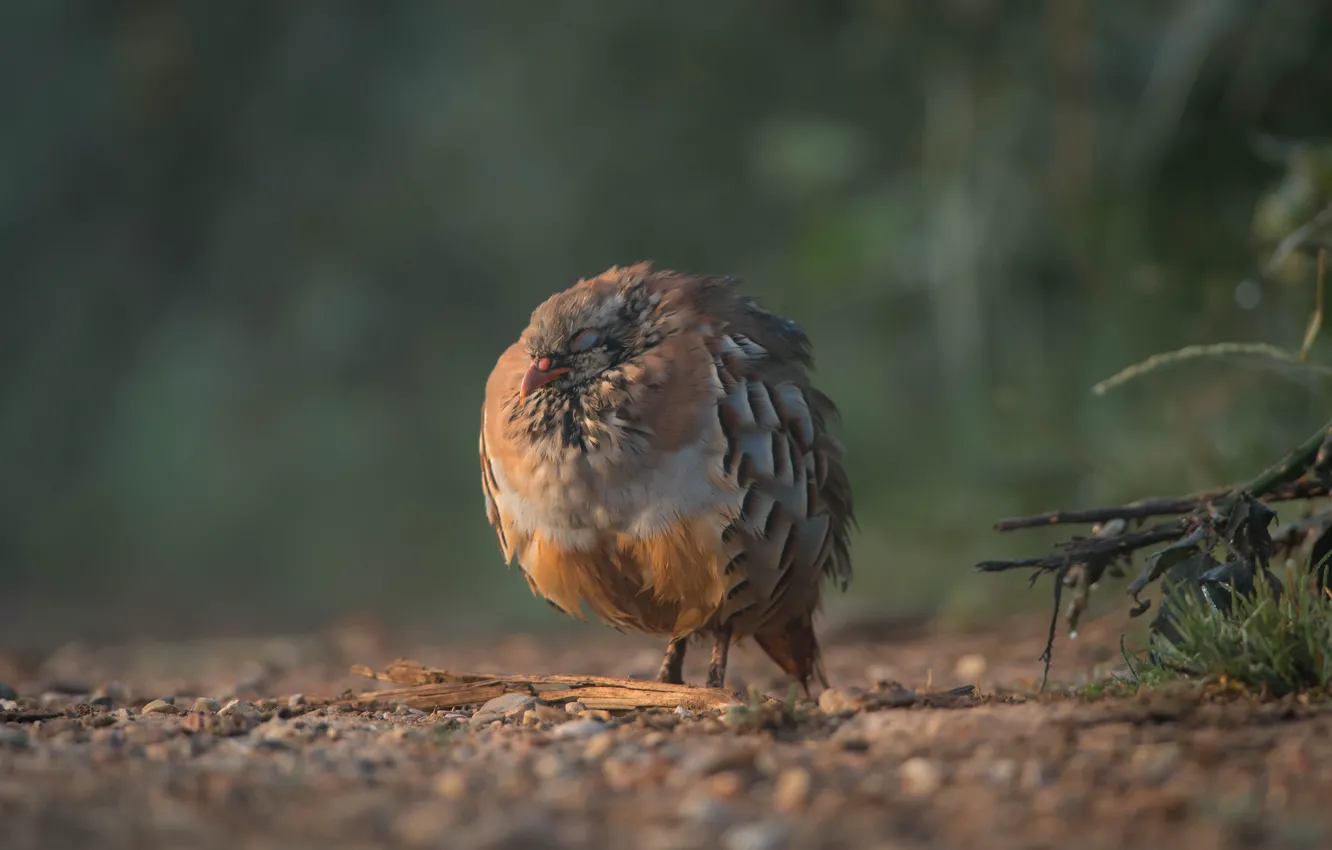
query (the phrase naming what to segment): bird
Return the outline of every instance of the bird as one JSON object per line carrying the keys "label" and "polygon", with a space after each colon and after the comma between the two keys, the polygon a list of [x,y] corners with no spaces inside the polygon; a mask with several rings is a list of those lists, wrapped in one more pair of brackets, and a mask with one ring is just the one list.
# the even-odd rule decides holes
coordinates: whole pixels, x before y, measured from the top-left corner
{"label": "bird", "polygon": [[486,383],[479,443],[485,509],[507,566],[516,561],[532,592],[566,615],[585,620],[588,612],[614,629],[666,636],[667,645],[658,680],[681,685],[687,644],[713,639],[706,687],[724,688],[730,644],[750,638],[809,695],[811,678],[829,687],[814,624],[825,579],[844,591],[853,577],[848,538],[854,523],[852,492],[840,442],[829,432],[839,413],[831,399],[811,384],[812,346],[803,329],[739,292],[738,279],[661,270],[644,262],[611,268],[549,297],[532,312],[526,330],[499,357]]}

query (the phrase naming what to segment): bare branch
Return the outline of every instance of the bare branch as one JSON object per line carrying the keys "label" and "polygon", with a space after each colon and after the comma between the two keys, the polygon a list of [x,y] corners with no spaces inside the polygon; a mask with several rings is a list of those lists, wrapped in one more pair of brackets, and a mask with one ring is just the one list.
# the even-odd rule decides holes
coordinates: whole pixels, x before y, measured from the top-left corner
{"label": "bare branch", "polygon": [[1042,571],[1055,571],[1067,565],[1103,558],[1127,555],[1138,550],[1183,536],[1187,530],[1187,521],[1182,519],[1156,525],[1143,530],[1111,538],[1076,538],[1060,545],[1060,551],[1041,557],[1007,560],[987,560],[975,565],[979,571],[994,572],[1025,568],[1035,568]]}
{"label": "bare branch", "polygon": [[[1229,487],[1187,497],[1153,498],[1140,500],[1116,507],[1098,508],[1079,510],[1060,510],[1003,519],[995,523],[994,528],[1000,532],[1070,523],[1099,523],[1119,519],[1127,520],[1190,513],[1227,498],[1241,488]],[[1265,497],[1265,501],[1274,502],[1312,499],[1328,495],[1332,488],[1332,483],[1318,478],[1275,486]]]}

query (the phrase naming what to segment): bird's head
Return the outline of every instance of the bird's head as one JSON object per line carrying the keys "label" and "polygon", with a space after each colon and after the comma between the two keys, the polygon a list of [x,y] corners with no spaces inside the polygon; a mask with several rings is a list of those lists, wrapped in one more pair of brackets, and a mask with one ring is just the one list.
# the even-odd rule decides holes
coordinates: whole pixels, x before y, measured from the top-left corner
{"label": "bird's head", "polygon": [[643,284],[647,266],[636,266],[626,269],[615,268],[553,296],[535,310],[523,338],[530,361],[520,387],[520,403],[548,387],[553,391],[579,392],[603,373],[647,350],[656,340],[653,312],[659,300]]}

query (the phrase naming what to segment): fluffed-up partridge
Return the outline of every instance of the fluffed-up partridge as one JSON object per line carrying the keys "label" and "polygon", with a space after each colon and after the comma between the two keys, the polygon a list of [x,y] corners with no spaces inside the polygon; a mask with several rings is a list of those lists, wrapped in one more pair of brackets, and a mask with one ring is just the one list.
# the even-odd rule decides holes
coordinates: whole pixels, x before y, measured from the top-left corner
{"label": "fluffed-up partridge", "polygon": [[519,340],[501,355],[487,382],[480,437],[480,459],[487,514],[507,564],[516,559],[532,590],[569,615],[582,619],[584,608],[616,628],[670,636],[659,679],[680,684],[687,639],[710,634],[714,641],[707,685],[723,687],[730,641],[750,637],[808,693],[811,676],[828,686],[813,625],[824,577],[845,588],[853,574],[847,546],[853,502],[838,443],[827,432],[836,406],[810,383],[811,345],[801,328],[736,293],[733,279],[658,271],[646,263],[609,270],[552,296],[535,310]]}

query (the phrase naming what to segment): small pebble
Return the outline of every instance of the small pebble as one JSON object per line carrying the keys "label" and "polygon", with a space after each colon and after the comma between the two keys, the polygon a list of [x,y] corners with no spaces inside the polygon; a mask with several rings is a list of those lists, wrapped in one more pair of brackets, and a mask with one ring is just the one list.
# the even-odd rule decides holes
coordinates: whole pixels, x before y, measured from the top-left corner
{"label": "small pebble", "polygon": [[221,706],[217,700],[209,697],[197,697],[194,703],[194,711],[216,714],[220,711]]}
{"label": "small pebble", "polygon": [[548,752],[539,757],[533,767],[533,772],[539,779],[548,780],[574,773],[574,765],[570,760],[554,752]]}
{"label": "small pebble", "polygon": [[761,712],[750,706],[742,703],[732,703],[725,706],[721,718],[721,722],[729,726],[733,726],[742,728],[752,726],[761,718]]}
{"label": "small pebble", "polygon": [[682,705],[675,708],[674,713],[677,716],[685,719],[693,717],[693,713]]}
{"label": "small pebble", "polygon": [[531,727],[539,725],[541,721],[534,710],[529,709],[524,712],[522,716],[522,725]]}
{"label": "small pebble", "polygon": [[606,724],[600,721],[591,719],[581,719],[571,721],[555,727],[553,731],[555,737],[563,739],[586,738],[606,732]]}
{"label": "small pebble", "polygon": [[931,795],[940,788],[943,782],[943,767],[937,760],[921,757],[914,757],[904,762],[900,768],[900,776],[902,791],[909,796],[918,797]]}
{"label": "small pebble", "polygon": [[158,714],[175,715],[183,713],[181,709],[165,699],[155,699],[146,704],[141,710],[141,714],[145,715],[152,714]]}
{"label": "small pebble", "polygon": [[288,707],[295,708],[307,705],[308,703],[307,699],[304,694],[297,693],[290,696],[287,701]]}
{"label": "small pebble", "polygon": [[828,714],[838,715],[851,714],[863,707],[865,703],[864,693],[855,688],[830,688],[825,690],[819,695],[818,701],[819,709]]}
{"label": "small pebble", "polygon": [[503,715],[495,712],[479,711],[468,720],[470,726],[480,728],[498,721],[503,722]]}
{"label": "small pebble", "polygon": [[539,721],[550,723],[561,723],[566,721],[571,717],[568,713],[557,707],[543,703],[538,703],[532,708],[532,712]]}
{"label": "small pebble", "polygon": [[1018,765],[1013,759],[1001,758],[991,763],[987,771],[988,780],[998,785],[1010,785],[1018,775]]}
{"label": "small pebble", "polygon": [[0,725],[0,747],[9,747],[17,749],[27,748],[30,743],[30,738],[28,734],[25,730],[11,726],[4,725]]}
{"label": "small pebble", "polygon": [[964,681],[972,681],[980,677],[987,670],[987,659],[983,655],[976,653],[970,653],[960,657],[955,666],[955,674]]}
{"label": "small pebble", "polygon": [[726,771],[745,770],[755,765],[756,751],[753,746],[741,745],[732,746],[714,746],[695,750],[680,763],[680,771],[683,776],[692,777],[702,777]]}
{"label": "small pebble", "polygon": [[122,683],[113,681],[100,686],[93,691],[91,702],[104,705],[129,703],[132,699],[132,694],[129,688]]}
{"label": "small pebble", "polygon": [[602,758],[611,750],[615,743],[613,736],[607,735],[593,735],[588,741],[583,754],[585,759],[591,761],[595,761]]}
{"label": "small pebble", "polygon": [[731,806],[705,794],[692,794],[684,798],[680,805],[679,814],[685,819],[703,826],[717,828],[726,827],[735,821],[735,815]]}
{"label": "small pebble", "polygon": [[803,809],[808,801],[812,787],[812,778],[809,772],[802,768],[792,768],[781,773],[778,777],[773,796],[774,808],[780,812],[794,812]]}
{"label": "small pebble", "polygon": [[69,701],[69,694],[59,691],[49,691],[44,693],[39,697],[39,701],[44,710],[53,711],[61,710]]}
{"label": "small pebble", "polygon": [[709,778],[703,785],[715,798],[734,798],[744,791],[748,783],[746,778],[740,771],[724,771]]}
{"label": "small pebble", "polygon": [[536,698],[528,694],[518,693],[508,693],[492,699],[481,706],[480,713],[491,713],[514,718],[520,718],[525,711],[533,707],[537,702]]}
{"label": "small pebble", "polygon": [[1050,773],[1042,762],[1035,758],[1028,758],[1024,764],[1019,779],[1020,787],[1024,790],[1033,790],[1044,786],[1050,778]]}
{"label": "small pebble", "polygon": [[576,700],[570,702],[565,705],[565,711],[570,714],[578,714],[587,710],[587,706],[581,701]]}
{"label": "small pebble", "polygon": [[15,700],[9,699],[4,699],[0,698],[0,710],[7,711],[19,711],[19,705]]}
{"label": "small pebble", "polygon": [[464,796],[467,791],[467,781],[465,775],[459,770],[446,770],[437,776],[434,783],[436,793],[444,797],[454,799]]}
{"label": "small pebble", "polygon": [[233,715],[241,717],[258,719],[260,712],[254,704],[246,700],[240,699],[233,699],[220,709],[217,713],[223,716],[229,716]]}
{"label": "small pebble", "polygon": [[784,850],[789,844],[789,828],[784,824],[776,822],[742,824],[731,828],[722,837],[722,846],[729,850]]}
{"label": "small pebble", "polygon": [[191,735],[208,730],[210,720],[214,720],[213,716],[206,712],[193,711],[186,714],[182,720],[180,726],[181,730]]}

